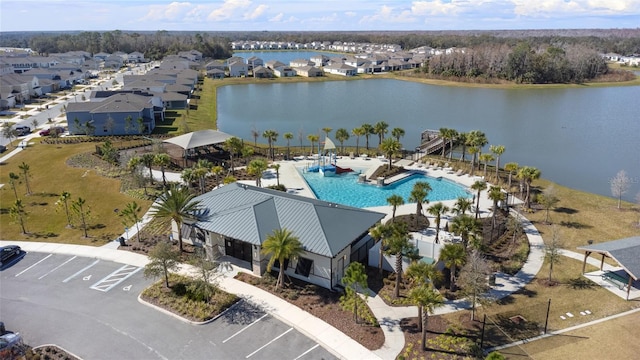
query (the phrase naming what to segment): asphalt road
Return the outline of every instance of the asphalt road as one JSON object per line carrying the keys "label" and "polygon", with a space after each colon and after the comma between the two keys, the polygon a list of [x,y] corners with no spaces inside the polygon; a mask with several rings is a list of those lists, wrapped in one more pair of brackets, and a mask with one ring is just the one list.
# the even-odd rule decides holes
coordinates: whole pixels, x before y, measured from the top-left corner
{"label": "asphalt road", "polygon": [[21,333],[25,342],[33,346],[55,343],[85,359],[336,359],[327,350],[291,327],[245,301],[241,301],[219,318],[207,325],[193,325],[140,303],[137,299],[139,293],[153,281],[144,278],[142,268],[89,258],[41,253],[24,253],[0,269],[0,318],[9,330]]}

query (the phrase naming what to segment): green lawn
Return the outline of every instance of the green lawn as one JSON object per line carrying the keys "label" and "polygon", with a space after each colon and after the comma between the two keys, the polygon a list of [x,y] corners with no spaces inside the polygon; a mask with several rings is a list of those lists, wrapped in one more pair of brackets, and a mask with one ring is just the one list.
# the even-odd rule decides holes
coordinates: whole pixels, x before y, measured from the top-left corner
{"label": "green lawn", "polygon": [[[135,200],[146,212],[151,205],[151,201],[134,199],[120,192],[121,183],[119,179],[105,177],[97,174],[95,169],[74,168],[67,165],[66,160],[74,154],[94,151],[97,143],[91,143],[56,145],[40,144],[36,139],[33,145],[0,165],[0,183],[4,184],[0,190],[0,225],[3,240],[26,240],[94,245],[102,245],[124,233],[124,225],[115,210],[124,208],[127,203]],[[66,228],[67,221],[64,209],[57,207],[55,204],[63,190],[71,193],[71,201],[75,201],[80,197],[85,199],[91,210],[88,234],[90,238],[84,238],[82,230],[78,228]],[[16,185],[18,197],[22,199],[28,213],[26,220],[27,235],[21,234],[20,226],[10,218],[9,209],[16,199],[12,188],[9,184],[9,176],[11,172],[20,175],[20,181]],[[33,194],[27,195],[23,176],[18,166],[24,162],[29,165],[31,176],[28,180]]]}

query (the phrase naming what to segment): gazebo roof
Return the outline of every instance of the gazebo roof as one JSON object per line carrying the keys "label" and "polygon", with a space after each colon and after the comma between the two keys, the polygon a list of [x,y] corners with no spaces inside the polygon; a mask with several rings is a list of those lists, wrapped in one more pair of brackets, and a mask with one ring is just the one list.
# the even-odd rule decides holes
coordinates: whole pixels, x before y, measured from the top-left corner
{"label": "gazebo roof", "polygon": [[174,144],[186,150],[204,146],[222,143],[233,136],[217,130],[200,130],[202,131],[197,131],[178,136],[164,141],[163,142]]}
{"label": "gazebo roof", "polygon": [[577,249],[588,252],[602,254],[611,258],[618,262],[634,280],[638,280],[640,277],[640,236],[635,236],[618,240],[606,242],[585,246],[578,247]]}

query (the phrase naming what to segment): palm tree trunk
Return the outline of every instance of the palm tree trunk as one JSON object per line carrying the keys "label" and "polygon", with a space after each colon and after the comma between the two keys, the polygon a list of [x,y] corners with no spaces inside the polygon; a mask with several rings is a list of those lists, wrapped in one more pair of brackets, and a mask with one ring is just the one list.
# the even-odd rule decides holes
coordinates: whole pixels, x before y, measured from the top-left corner
{"label": "palm tree trunk", "polygon": [[400,285],[402,273],[402,254],[399,252],[396,256],[396,265],[395,263],[396,277],[394,295],[395,298],[398,298],[399,296]]}
{"label": "palm tree trunk", "polygon": [[177,224],[178,231],[179,249],[180,253],[184,252],[183,251],[182,234],[181,228],[182,224],[180,223]]}
{"label": "palm tree trunk", "polygon": [[422,344],[423,350],[426,350],[426,337],[427,329],[428,313],[422,309],[421,324],[422,330],[421,328],[422,338]]}
{"label": "palm tree trunk", "polygon": [[456,266],[454,265],[452,265],[450,271],[450,291],[455,291],[455,274]]}
{"label": "palm tree trunk", "polygon": [[423,311],[423,306],[418,306],[418,319],[420,320],[418,323],[419,329],[422,333],[425,327],[423,325],[423,315],[424,309]]}

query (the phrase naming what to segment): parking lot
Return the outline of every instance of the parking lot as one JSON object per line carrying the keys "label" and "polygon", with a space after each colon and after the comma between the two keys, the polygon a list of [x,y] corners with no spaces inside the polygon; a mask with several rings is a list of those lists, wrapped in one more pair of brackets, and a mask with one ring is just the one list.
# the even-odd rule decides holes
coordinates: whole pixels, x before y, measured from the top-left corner
{"label": "parking lot", "polygon": [[143,278],[143,268],[90,258],[67,255],[39,253],[23,253],[2,267],[0,274],[0,317],[9,330],[20,332],[29,345],[55,343],[83,358],[92,359],[134,358],[141,359],[336,359],[331,353],[298,331],[245,301],[240,301],[216,320],[206,325],[193,325],[139,303],[138,294],[154,280]]}

